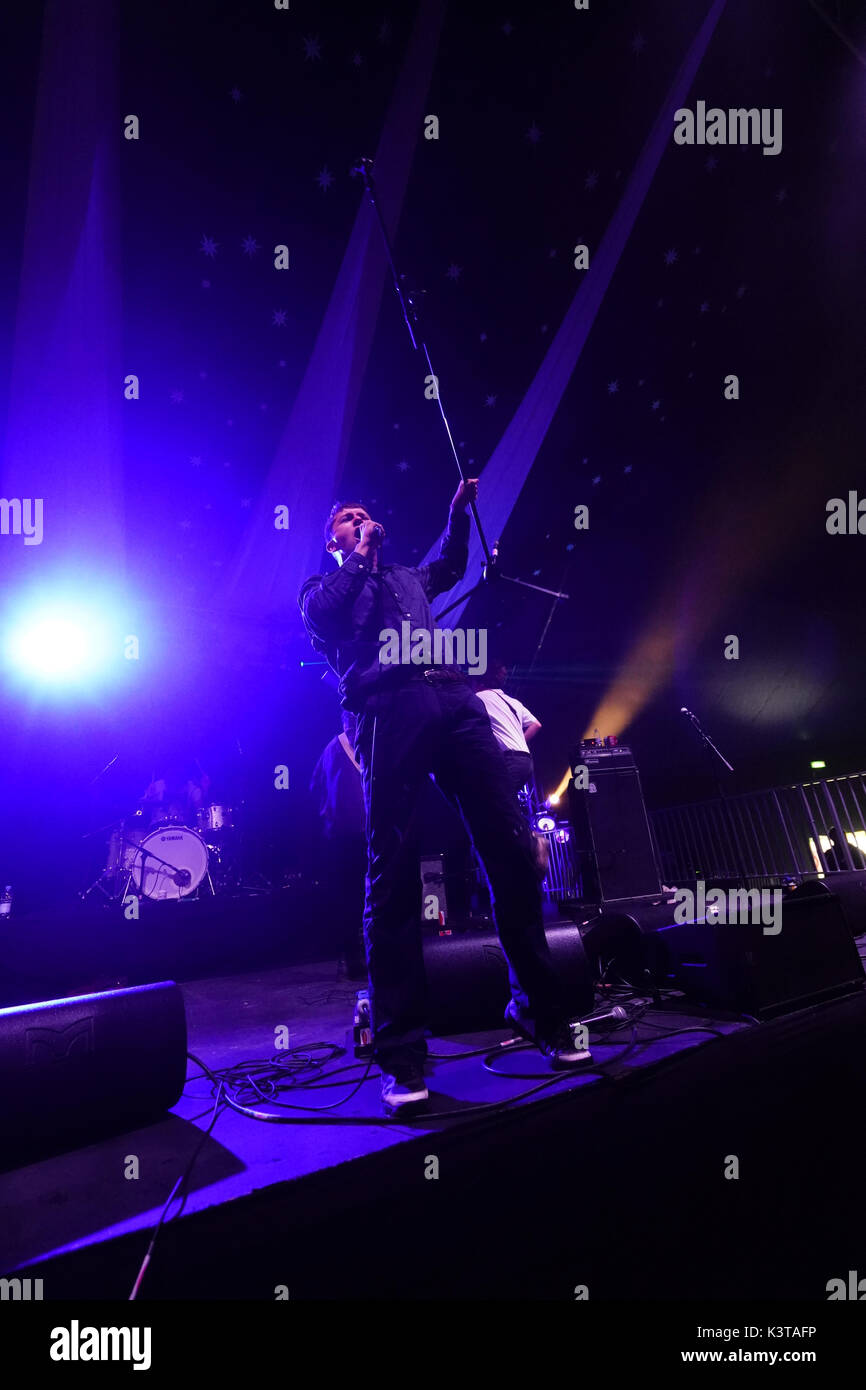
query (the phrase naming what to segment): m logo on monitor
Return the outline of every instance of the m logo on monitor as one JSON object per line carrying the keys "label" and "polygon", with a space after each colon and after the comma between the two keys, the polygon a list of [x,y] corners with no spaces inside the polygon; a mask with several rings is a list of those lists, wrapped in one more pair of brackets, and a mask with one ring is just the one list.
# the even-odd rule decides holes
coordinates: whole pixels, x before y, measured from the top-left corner
{"label": "m logo on monitor", "polygon": [[85,1054],[94,1051],[94,1017],[90,1015],[63,1028],[33,1027],[26,1029],[26,1064],[42,1063],[63,1060],[74,1054]]}

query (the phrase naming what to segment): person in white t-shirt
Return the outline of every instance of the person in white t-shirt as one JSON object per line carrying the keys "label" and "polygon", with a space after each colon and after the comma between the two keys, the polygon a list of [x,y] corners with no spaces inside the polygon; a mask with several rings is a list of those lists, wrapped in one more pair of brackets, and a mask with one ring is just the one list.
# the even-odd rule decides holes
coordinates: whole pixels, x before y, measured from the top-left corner
{"label": "person in white t-shirt", "polygon": [[505,693],[503,687],[507,679],[507,666],[502,662],[494,659],[485,675],[477,677],[472,682],[476,694],[486,708],[494,735],[503,753],[516,796],[528,782],[532,786],[534,779],[533,761],[528,744],[542,726],[539,720],[516,698]]}

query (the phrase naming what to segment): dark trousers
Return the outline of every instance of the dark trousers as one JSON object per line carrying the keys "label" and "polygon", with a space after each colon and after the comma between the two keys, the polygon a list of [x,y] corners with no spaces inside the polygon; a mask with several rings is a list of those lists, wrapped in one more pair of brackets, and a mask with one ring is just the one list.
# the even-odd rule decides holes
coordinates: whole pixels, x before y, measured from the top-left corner
{"label": "dark trousers", "polygon": [[323,848],[322,870],[326,874],[330,901],[341,922],[339,946],[345,956],[347,966],[351,974],[357,974],[364,960],[364,938],[363,921],[365,901],[365,883],[367,867],[367,847],[364,826],[359,826],[357,832],[346,830],[333,831],[327,836]]}
{"label": "dark trousers", "polygon": [[525,753],[517,750],[503,749],[503,754],[515,797],[527,783],[532,787],[533,779],[533,761],[530,753]]}
{"label": "dark trousers", "polygon": [[362,770],[367,822],[368,864],[364,925],[371,994],[375,1055],[382,1065],[425,1051],[426,989],[421,930],[421,892],[419,866],[408,831],[422,781],[430,771],[445,794],[459,807],[487,877],[497,931],[508,962],[512,994],[521,1020],[533,1036],[547,1036],[568,1016],[543,929],[541,892],[535,870],[529,827],[519,810],[502,752],[492,733],[486,708],[465,682],[428,683],[420,673],[399,689],[372,695],[359,719],[355,746]]}

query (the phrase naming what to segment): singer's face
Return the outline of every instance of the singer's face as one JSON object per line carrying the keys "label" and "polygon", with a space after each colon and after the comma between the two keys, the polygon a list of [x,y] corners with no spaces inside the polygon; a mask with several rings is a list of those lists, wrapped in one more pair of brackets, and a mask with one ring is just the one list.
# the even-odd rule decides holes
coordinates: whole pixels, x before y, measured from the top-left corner
{"label": "singer's face", "polygon": [[352,553],[358,543],[356,529],[371,519],[368,513],[361,505],[348,504],[336,517],[332,530],[332,541],[327,548],[333,551],[338,550],[346,557]]}

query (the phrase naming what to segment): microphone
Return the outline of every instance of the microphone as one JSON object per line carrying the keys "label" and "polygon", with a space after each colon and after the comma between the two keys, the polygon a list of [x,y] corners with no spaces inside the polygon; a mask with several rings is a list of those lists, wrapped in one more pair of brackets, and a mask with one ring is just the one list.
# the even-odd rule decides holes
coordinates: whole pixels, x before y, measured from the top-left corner
{"label": "microphone", "polygon": [[174,883],[181,887],[185,887],[189,885],[191,881],[191,874],[189,870],[182,869],[176,871],[172,876]]}
{"label": "microphone", "polygon": [[587,1025],[594,1025],[603,1022],[611,1021],[614,1022],[621,1022],[628,1019],[628,1015],[625,1009],[621,1005],[616,1005],[611,1008],[602,1012],[582,1017],[579,1021]]}
{"label": "microphone", "polygon": [[[384,539],[384,531],[381,525],[377,524],[374,524],[372,535],[380,541]],[[355,535],[357,540],[360,541],[363,533],[363,527],[361,526],[355,528]]]}

